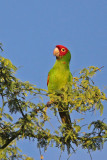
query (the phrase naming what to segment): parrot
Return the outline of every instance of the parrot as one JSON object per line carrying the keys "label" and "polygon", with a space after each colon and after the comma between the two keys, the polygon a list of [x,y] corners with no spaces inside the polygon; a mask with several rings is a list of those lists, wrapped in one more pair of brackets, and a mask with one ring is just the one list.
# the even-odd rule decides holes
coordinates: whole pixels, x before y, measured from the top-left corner
{"label": "parrot", "polygon": [[[69,65],[70,63],[71,58],[71,54],[70,52],[65,46],[61,45],[56,45],[56,46],[53,52],[53,55],[56,56],[56,61],[52,69],[49,71],[47,80],[48,92],[51,93],[55,92],[60,91],[66,86],[68,82],[72,82],[73,78],[72,74],[71,74]],[[59,105],[58,110],[62,123],[64,123],[68,125],[71,124],[71,120],[70,115],[68,110],[68,106],[64,107],[60,106]]]}

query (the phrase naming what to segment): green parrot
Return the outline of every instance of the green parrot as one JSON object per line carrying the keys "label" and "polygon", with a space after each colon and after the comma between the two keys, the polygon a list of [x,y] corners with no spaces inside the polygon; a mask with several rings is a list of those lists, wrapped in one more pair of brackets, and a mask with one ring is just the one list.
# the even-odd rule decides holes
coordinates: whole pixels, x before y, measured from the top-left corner
{"label": "green parrot", "polygon": [[[49,71],[47,80],[48,92],[51,93],[55,92],[60,91],[66,86],[68,82],[71,82],[73,78],[71,73],[70,70],[69,65],[71,57],[70,51],[65,47],[61,45],[57,45],[53,52],[53,55],[56,56],[56,61],[52,69]],[[69,124],[67,125],[71,124],[71,121],[68,109],[68,106],[65,106],[65,109],[63,106],[59,106],[58,108],[59,114],[61,118],[62,123]],[[51,101],[51,96],[50,99],[50,104],[52,100]]]}

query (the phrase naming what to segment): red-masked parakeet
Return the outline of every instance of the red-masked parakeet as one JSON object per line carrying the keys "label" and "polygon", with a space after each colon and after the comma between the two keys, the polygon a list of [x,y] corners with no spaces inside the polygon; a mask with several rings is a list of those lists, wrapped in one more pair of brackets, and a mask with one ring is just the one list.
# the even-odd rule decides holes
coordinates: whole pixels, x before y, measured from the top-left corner
{"label": "red-masked parakeet", "polygon": [[[72,75],[70,71],[69,65],[71,57],[70,51],[65,47],[61,45],[57,45],[53,52],[53,55],[56,56],[56,61],[52,69],[49,71],[47,80],[48,92],[51,93],[55,92],[60,91],[67,85],[67,83],[72,81]],[[58,109],[60,117],[61,117],[62,123],[69,124],[71,124],[71,121],[70,116],[68,110],[68,106],[62,107],[62,108],[61,110],[61,106],[59,106]],[[51,102],[51,97],[50,100]]]}

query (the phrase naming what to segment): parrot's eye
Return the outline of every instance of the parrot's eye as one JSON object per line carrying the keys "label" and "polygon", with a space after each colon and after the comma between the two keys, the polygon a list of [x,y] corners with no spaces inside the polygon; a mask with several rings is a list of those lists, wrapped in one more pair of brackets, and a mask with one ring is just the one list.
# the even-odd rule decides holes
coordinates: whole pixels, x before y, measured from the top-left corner
{"label": "parrot's eye", "polygon": [[61,51],[64,52],[65,52],[65,48],[62,48]]}

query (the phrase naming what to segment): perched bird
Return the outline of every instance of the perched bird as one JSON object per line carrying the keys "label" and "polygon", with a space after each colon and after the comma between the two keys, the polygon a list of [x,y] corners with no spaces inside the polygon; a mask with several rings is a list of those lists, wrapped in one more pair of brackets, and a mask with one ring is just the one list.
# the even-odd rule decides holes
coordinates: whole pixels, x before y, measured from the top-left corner
{"label": "perched bird", "polygon": [[[68,82],[71,82],[73,78],[72,79],[72,75],[70,71],[69,65],[71,57],[70,51],[65,47],[61,45],[57,45],[53,52],[53,55],[56,56],[56,61],[52,69],[49,71],[47,80],[48,92],[51,93],[55,92],[60,91],[66,86]],[[71,124],[71,121],[68,109],[68,106],[59,106],[58,108],[59,114],[61,118],[62,123],[69,124]]]}

